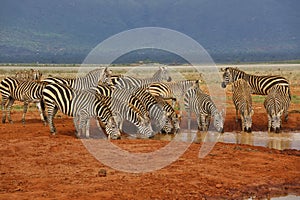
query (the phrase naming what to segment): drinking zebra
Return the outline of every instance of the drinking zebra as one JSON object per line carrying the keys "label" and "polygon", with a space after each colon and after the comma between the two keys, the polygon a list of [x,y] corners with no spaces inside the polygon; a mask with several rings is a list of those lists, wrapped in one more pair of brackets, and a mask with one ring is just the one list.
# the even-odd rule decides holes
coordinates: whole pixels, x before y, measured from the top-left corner
{"label": "drinking zebra", "polygon": [[53,77],[49,77],[43,80],[43,82],[52,83],[57,83],[66,85],[74,89],[82,90],[91,88],[93,87],[97,87],[98,84],[102,82],[103,83],[110,83],[111,70],[110,72],[106,66],[105,68],[101,68],[93,70],[87,73],[85,76],[77,78],[71,78]]}
{"label": "drinking zebra", "polygon": [[268,131],[270,132],[272,128],[278,134],[281,128],[281,117],[284,112],[287,112],[291,100],[290,99],[289,93],[284,85],[275,85],[270,89],[268,94],[264,102],[264,106],[267,112],[268,116]]}
{"label": "drinking zebra", "polygon": [[254,113],[252,106],[251,88],[250,87],[248,83],[244,79],[240,79],[234,82],[233,83],[232,87],[233,97],[232,95],[233,102],[235,106],[236,112],[236,123],[238,120],[238,112],[240,112],[242,125],[242,131],[251,132],[252,122],[252,116]]}
{"label": "drinking zebra", "polygon": [[32,80],[36,81],[40,81],[42,76],[42,73],[38,70],[30,69],[29,71],[25,70],[20,71],[16,72],[15,77],[17,79],[21,81],[32,81]]}
{"label": "drinking zebra", "polygon": [[150,78],[141,79],[130,76],[113,76],[113,78],[111,80],[112,84],[119,88],[125,88],[127,89],[141,87],[146,87],[149,83],[165,81],[170,81],[172,80],[169,74],[168,68],[165,66],[161,66],[158,71],[154,73],[154,75]]}
{"label": "drinking zebra", "polygon": [[115,95],[109,96],[105,96],[101,94],[98,93],[97,95],[99,99],[101,99],[112,111],[115,116],[116,116],[117,120],[116,120],[120,130],[123,130],[123,122],[126,120],[133,124],[137,127],[138,131],[137,135],[142,137],[146,137],[148,138],[153,136],[154,134],[153,129],[152,131],[151,125],[149,120],[144,118],[138,109],[131,104],[127,102],[124,102],[124,100],[118,98],[118,96],[113,96]]}
{"label": "drinking zebra", "polygon": [[[92,117],[98,118],[104,124],[106,133],[110,139],[119,139],[121,135],[118,128],[112,113],[106,104],[100,99],[96,95],[89,91],[77,90],[65,85],[61,84],[52,83],[45,86],[43,91],[43,95],[46,107],[48,111],[48,121],[51,133],[56,135],[56,129],[54,124],[53,119],[58,110],[67,115],[74,117],[74,123],[78,136],[80,136],[82,132],[86,137],[89,137],[89,133],[86,129],[89,123],[89,119]],[[77,121],[79,121],[79,125],[77,125]]]}
{"label": "drinking zebra", "polygon": [[[223,75],[223,81],[221,85],[224,89],[229,84],[239,79],[243,79],[247,81],[249,84],[251,88],[253,94],[262,95],[267,95],[272,87],[276,85],[280,85],[284,87],[288,94],[290,99],[291,99],[289,84],[288,80],[286,78],[279,76],[262,76],[252,75],[248,74],[243,71],[236,68],[228,67],[220,70],[224,72]],[[288,119],[288,112],[286,111],[284,115],[285,115],[285,121],[289,120]]]}
{"label": "drinking zebra", "polygon": [[[131,104],[139,110],[140,110],[143,116],[147,116],[146,119],[149,118],[159,123],[158,129],[160,132],[171,133],[175,127],[176,132],[179,128],[179,122],[178,117],[173,108],[164,102],[159,102],[150,94],[144,89],[139,88],[137,89],[125,89],[115,88],[111,86],[107,85],[98,85],[97,89],[96,87],[97,92],[105,96],[109,96],[113,98],[118,98],[118,99]],[[114,89],[118,92],[113,93]]]}
{"label": "drinking zebra", "polygon": [[46,83],[34,81],[20,81],[15,78],[9,77],[8,77],[1,81],[0,86],[0,91],[2,95],[2,101],[1,105],[2,113],[2,123],[5,123],[6,119],[6,109],[7,111],[8,122],[13,123],[12,119],[11,118],[11,108],[15,100],[19,101],[24,102],[23,112],[22,119],[22,123],[25,124],[25,118],[27,111],[29,102],[35,102],[37,105],[38,109],[40,113],[41,120],[45,123],[46,123],[45,118],[46,120],[44,105],[42,99],[42,91],[46,84]]}
{"label": "drinking zebra", "polygon": [[168,111],[166,106],[155,99],[146,89],[142,88],[138,88],[134,90],[133,94],[143,102],[144,102],[146,108],[149,113],[150,118],[153,122],[153,126],[154,126],[156,131],[157,130],[161,132],[170,133],[171,133],[172,129],[174,129],[173,123],[176,121],[173,117],[177,117],[177,115],[172,115],[172,113]]}
{"label": "drinking zebra", "polygon": [[224,124],[223,111],[219,112],[216,106],[210,97],[210,96],[202,92],[197,83],[196,85],[190,88],[186,93],[184,97],[184,101],[185,107],[188,113],[188,129],[190,129],[191,118],[191,114],[192,112],[196,114],[198,127],[199,130],[207,131],[210,123],[210,118],[213,117],[213,124],[217,131],[222,133],[224,132],[223,127]]}

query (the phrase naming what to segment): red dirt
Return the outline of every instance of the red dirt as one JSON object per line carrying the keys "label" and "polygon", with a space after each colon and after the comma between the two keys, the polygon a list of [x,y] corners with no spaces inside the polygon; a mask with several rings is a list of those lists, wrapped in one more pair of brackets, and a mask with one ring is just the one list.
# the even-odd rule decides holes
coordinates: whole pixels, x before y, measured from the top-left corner
{"label": "red dirt", "polygon": [[[267,148],[244,145],[217,143],[211,152],[203,159],[197,158],[201,144],[192,144],[180,158],[167,167],[153,172],[136,174],[118,171],[102,164],[89,153],[79,139],[74,136],[74,128],[72,119],[65,116],[55,119],[58,134],[54,136],[49,136],[49,127],[45,127],[41,122],[37,110],[32,108],[27,115],[27,122],[24,127],[21,122],[21,112],[13,112],[11,117],[15,120],[15,124],[0,124],[1,135],[0,144],[0,199],[244,199],[248,197],[264,198],[283,195],[290,193],[300,195],[300,150],[285,150],[281,151]],[[169,142],[164,141],[133,139],[121,139],[112,143],[130,152],[149,152],[160,148]],[[263,107],[257,104],[253,120],[253,131],[267,131],[266,115]],[[291,113],[288,123],[283,124],[283,131],[300,130],[300,113]],[[233,108],[229,107],[226,118],[225,131],[239,130],[239,126],[235,124]],[[291,105],[291,110],[295,109],[295,105]]]}

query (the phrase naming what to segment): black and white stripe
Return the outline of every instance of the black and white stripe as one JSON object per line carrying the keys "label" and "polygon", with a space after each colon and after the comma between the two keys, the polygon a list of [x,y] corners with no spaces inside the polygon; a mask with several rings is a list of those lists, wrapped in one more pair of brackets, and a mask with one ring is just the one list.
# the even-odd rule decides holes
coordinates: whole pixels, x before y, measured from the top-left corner
{"label": "black and white stripe", "polygon": [[251,88],[250,87],[248,83],[244,79],[240,79],[234,82],[233,81],[232,90],[233,94],[232,99],[235,106],[236,112],[236,121],[238,121],[238,112],[240,112],[242,125],[242,131],[251,132],[252,122],[252,116],[254,112],[252,106]]}
{"label": "black and white stripe", "polygon": [[167,81],[171,81],[172,80],[169,74],[168,68],[164,66],[161,66],[157,72],[150,78],[141,79],[130,76],[113,76],[112,80],[111,80],[114,85],[119,88],[124,88],[128,89],[132,88],[145,87],[149,84],[155,82]]}
{"label": "black and white stripe", "polygon": [[184,97],[184,101],[185,107],[188,113],[188,129],[190,129],[190,125],[191,115],[192,112],[196,114],[198,126],[199,131],[200,130],[207,131],[210,123],[210,118],[213,117],[213,122],[214,126],[218,132],[224,132],[223,130],[224,120],[223,115],[223,111],[219,112],[216,106],[210,97],[210,96],[202,92],[198,84],[189,89],[186,93]]}
{"label": "black and white stripe", "polygon": [[153,136],[154,134],[149,119],[145,119],[142,113],[132,104],[124,101],[124,99],[119,99],[117,94],[115,97],[114,92],[113,91],[112,96],[105,96],[101,94],[98,93],[99,96],[112,111],[115,116],[116,116],[118,125],[120,130],[123,130],[123,124],[125,120],[136,126],[138,130],[137,135],[142,137],[146,137],[148,138]]}
{"label": "black and white stripe", "polygon": [[32,81],[20,81],[15,78],[9,77],[8,77],[1,81],[0,85],[0,89],[2,96],[2,102],[1,106],[2,110],[2,123],[5,123],[6,119],[6,111],[7,109],[7,114],[8,120],[11,124],[13,122],[11,119],[11,108],[15,100],[19,101],[24,102],[22,121],[24,124],[25,122],[25,118],[29,103],[34,101],[37,105],[42,121],[45,122],[45,112],[44,105],[42,99],[42,91],[46,84],[42,82]]}
{"label": "black and white stripe", "polygon": [[43,82],[52,83],[57,83],[66,85],[74,89],[81,90],[83,90],[95,87],[100,83],[110,83],[111,70],[110,72],[106,66],[105,68],[101,68],[93,70],[86,74],[85,76],[77,78],[71,78],[53,77],[49,77],[43,80]]}
{"label": "black and white stripe", "polygon": [[[220,70],[224,72],[223,75],[223,81],[221,85],[224,88],[229,84],[239,79],[243,79],[247,81],[249,84],[251,88],[252,92],[252,94],[263,95],[267,95],[272,87],[276,85],[280,85],[283,86],[288,93],[290,99],[291,99],[291,95],[290,90],[289,83],[287,79],[283,77],[279,76],[262,76],[252,75],[248,74],[243,71],[236,68],[228,67],[223,70]],[[285,116],[286,121],[288,118],[288,114],[286,111]]]}
{"label": "black and white stripe", "polygon": [[[89,91],[80,91],[61,84],[51,83],[46,86],[43,91],[43,95],[46,107],[48,111],[48,121],[51,133],[56,134],[56,129],[53,122],[53,119],[58,110],[67,115],[74,117],[74,124],[80,137],[81,132],[85,133],[85,137],[89,137],[89,133],[85,131],[90,118],[93,117],[98,118],[104,124],[106,132],[111,139],[119,139],[121,135],[111,111],[107,105],[100,99],[96,95]],[[77,125],[77,121],[79,121],[79,125]]]}
{"label": "black and white stripe", "polygon": [[[264,106],[267,112],[268,116],[268,131],[270,132],[272,128],[278,134],[281,128],[281,117],[283,113],[287,113],[290,103],[290,98],[289,93],[286,87],[282,85],[275,85],[270,89],[268,94],[264,102]],[[287,114],[285,114],[286,118]]]}

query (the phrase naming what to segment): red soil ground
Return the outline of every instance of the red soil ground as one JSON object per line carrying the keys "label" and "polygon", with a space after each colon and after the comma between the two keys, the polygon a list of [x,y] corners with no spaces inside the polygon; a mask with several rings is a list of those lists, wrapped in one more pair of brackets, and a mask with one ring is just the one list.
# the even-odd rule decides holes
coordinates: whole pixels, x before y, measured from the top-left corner
{"label": "red soil ground", "polygon": [[[72,119],[63,115],[55,119],[58,132],[56,136],[49,136],[49,127],[45,127],[39,119],[38,111],[31,109],[27,115],[27,122],[24,127],[21,122],[21,111],[11,112],[15,124],[0,124],[0,131],[1,135],[0,142],[0,199],[244,199],[249,197],[264,198],[284,195],[289,193],[300,195],[300,150],[285,150],[281,151],[273,149],[243,145],[217,143],[211,152],[203,159],[198,158],[199,150],[202,144],[192,144],[182,156],[170,165],[156,171],[138,174],[121,172],[104,165],[93,157],[86,149],[80,140],[75,137]],[[112,142],[116,145],[130,152],[146,152],[153,151],[162,147],[169,142],[156,140],[124,139]],[[257,104],[253,120],[253,131],[267,131],[267,118],[263,107]],[[288,123],[283,123],[283,131],[289,131],[300,130],[300,113],[291,113]],[[239,130],[239,126],[234,121],[234,111],[231,106],[227,111],[225,126],[225,131]],[[291,110],[296,109],[296,105],[292,105]]]}

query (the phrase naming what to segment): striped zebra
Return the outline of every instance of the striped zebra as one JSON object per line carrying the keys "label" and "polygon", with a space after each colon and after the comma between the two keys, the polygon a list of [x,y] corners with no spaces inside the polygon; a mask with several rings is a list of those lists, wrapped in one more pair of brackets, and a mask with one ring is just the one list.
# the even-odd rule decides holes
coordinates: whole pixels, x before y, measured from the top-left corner
{"label": "striped zebra", "polygon": [[17,79],[21,81],[33,81],[31,80],[39,81],[41,80],[42,74],[39,70],[30,69],[29,71],[25,70],[20,71],[16,72],[15,77]]}
{"label": "striped zebra", "polygon": [[[161,106],[164,111],[166,111],[167,115],[170,120],[172,124],[173,130],[169,130],[168,128],[170,127],[166,127],[161,130],[162,133],[169,133],[171,132],[178,133],[178,132],[180,129],[180,118],[181,116],[177,114],[172,106],[164,99],[159,97],[155,97],[155,98],[160,106]],[[168,122],[169,121],[165,122],[168,123]]]}
{"label": "striped zebra", "polygon": [[[106,104],[100,99],[96,95],[89,91],[78,90],[74,89],[62,84],[51,83],[47,85],[43,90],[43,96],[48,113],[48,121],[51,133],[56,135],[56,129],[54,124],[53,119],[58,110],[67,115],[74,117],[74,123],[78,136],[80,136],[82,132],[85,136],[85,137],[89,137],[88,127],[89,123],[89,119],[92,117],[97,118],[104,124],[106,133],[110,139],[119,139],[121,135],[118,128],[112,113]],[[80,121],[78,126],[77,121]]]}
{"label": "striped zebra", "polygon": [[52,83],[57,83],[66,85],[74,89],[83,90],[88,89],[94,87],[98,87],[96,86],[100,83],[99,82],[105,83],[109,83],[110,81],[111,72],[106,66],[105,68],[101,68],[93,70],[86,74],[85,76],[77,78],[71,78],[53,77],[49,77],[43,80],[43,82]]}
{"label": "striped zebra", "polygon": [[[178,117],[173,108],[164,102],[159,102],[150,94],[144,89],[130,89],[126,90],[117,88],[107,85],[98,85],[97,92],[105,96],[110,96],[114,98],[115,96],[119,99],[123,101],[131,104],[139,110],[141,111],[143,116],[147,116],[146,119],[149,117],[155,121],[159,122],[158,131],[166,133],[171,133],[174,126],[176,131],[179,129],[179,124]],[[112,94],[115,89],[119,91],[118,94]]]}
{"label": "striped zebra", "polygon": [[232,95],[233,102],[235,106],[236,112],[236,121],[238,121],[238,112],[240,112],[241,116],[242,127],[242,131],[251,132],[252,122],[252,116],[254,113],[252,106],[251,88],[250,87],[248,83],[244,79],[240,79],[234,82],[233,83],[232,87],[233,97]]}
{"label": "striped zebra", "polygon": [[19,101],[24,102],[23,112],[22,119],[22,123],[25,124],[25,118],[27,111],[29,102],[34,102],[38,105],[37,106],[40,113],[41,119],[45,124],[46,115],[45,117],[45,110],[44,105],[42,99],[42,91],[46,84],[42,82],[32,81],[20,81],[15,78],[11,77],[8,77],[1,81],[0,85],[0,89],[2,96],[2,101],[1,105],[2,113],[2,123],[5,123],[6,119],[6,109],[7,111],[8,122],[13,123],[12,119],[11,118],[11,108],[15,100]]}
{"label": "striped zebra", "polygon": [[284,85],[275,85],[270,89],[268,94],[264,102],[264,106],[267,112],[268,116],[268,131],[270,132],[272,128],[278,134],[281,128],[281,117],[283,113],[287,112],[289,106],[291,101],[289,94]]}
{"label": "striped zebra", "polygon": [[195,84],[199,84],[199,80],[194,81],[190,80],[183,80],[185,81],[171,82],[157,82],[149,84],[147,88],[150,93],[154,96],[163,98],[166,100],[172,100],[172,105],[174,109],[175,106],[176,101],[177,103],[177,98],[179,98],[183,97],[187,90]]}
{"label": "striped zebra", "polygon": [[169,74],[168,68],[165,66],[161,66],[158,71],[154,73],[154,75],[150,78],[141,79],[130,76],[122,76],[124,75],[118,76],[113,76],[111,80],[112,84],[116,86],[116,87],[130,89],[130,88],[145,87],[149,84],[155,82],[167,81],[171,81],[172,80]]}
{"label": "striped zebra", "polygon": [[[174,128],[173,124],[177,122],[178,120],[178,116],[173,114],[168,110],[173,108],[170,105],[169,107],[164,103],[162,103],[159,101],[146,90],[148,89],[142,88],[138,88],[136,89],[135,89],[133,94],[138,98],[145,104],[146,108],[149,113],[150,118],[153,122],[154,129],[166,133],[171,133]],[[176,124],[176,125],[175,129],[180,126]]]}
{"label": "striped zebra", "polygon": [[144,118],[145,122],[150,123],[150,118],[149,113],[146,108],[143,102],[139,99],[133,94],[134,92],[130,90],[126,90],[118,88],[108,85],[99,84],[96,89],[96,92],[100,94],[105,96],[109,96],[113,98],[128,104],[130,106],[134,109]]}
{"label": "striped zebra", "polygon": [[223,111],[219,112],[216,106],[212,100],[210,96],[202,92],[197,83],[196,85],[190,88],[186,93],[184,97],[184,101],[185,109],[187,110],[188,114],[188,129],[190,129],[191,118],[191,114],[192,112],[196,114],[198,127],[199,130],[207,131],[210,123],[210,118],[213,117],[213,124],[217,131],[223,133],[224,131],[223,127],[224,123]]}
{"label": "striped zebra", "polygon": [[[236,68],[228,67],[220,70],[224,72],[223,75],[223,81],[221,85],[224,89],[229,84],[239,79],[243,79],[247,81],[249,84],[251,88],[253,94],[262,95],[267,95],[272,87],[276,85],[280,85],[284,86],[285,90],[289,95],[290,100],[291,98],[289,84],[288,80],[286,78],[279,76],[263,76],[251,75],[244,72]],[[284,115],[285,117],[285,121],[289,120],[288,119],[288,112],[286,111]]]}
{"label": "striped zebra", "polygon": [[154,133],[151,127],[149,120],[145,119],[138,109],[136,109],[136,107],[131,104],[127,102],[124,102],[124,100],[118,98],[118,96],[113,96],[115,95],[109,96],[105,96],[99,93],[97,95],[110,108],[116,117],[118,119],[116,120],[120,130],[123,130],[123,124],[124,120],[126,120],[133,124],[137,127],[138,131],[138,136],[150,138],[149,137],[153,137]]}

